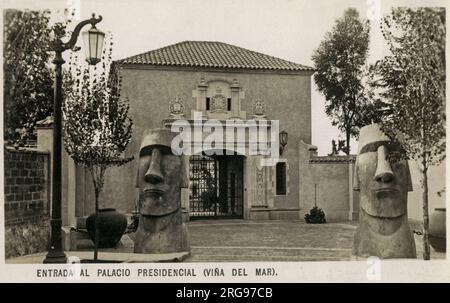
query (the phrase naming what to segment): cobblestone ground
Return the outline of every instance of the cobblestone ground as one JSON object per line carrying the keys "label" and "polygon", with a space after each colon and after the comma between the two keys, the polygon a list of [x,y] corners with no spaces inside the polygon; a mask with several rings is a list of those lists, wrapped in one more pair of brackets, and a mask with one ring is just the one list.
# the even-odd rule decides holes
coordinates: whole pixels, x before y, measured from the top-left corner
{"label": "cobblestone ground", "polygon": [[300,221],[275,221],[251,222],[240,220],[210,220],[206,221],[192,221],[187,224],[191,241],[191,256],[185,261],[192,262],[225,262],[230,261],[234,262],[255,261],[325,261],[350,260],[353,235],[356,226],[349,223],[331,223],[318,225],[305,223]]}
{"label": "cobblestone ground", "polygon": [[[307,224],[302,221],[272,221],[252,222],[240,220],[207,220],[205,221],[192,221],[188,223],[188,227],[191,243],[191,256],[185,261],[190,262],[237,262],[260,261],[330,261],[351,260],[351,253],[353,241],[353,236],[358,222],[315,224]],[[415,235],[418,259],[422,259],[422,237]],[[438,253],[431,249],[431,259],[445,259],[445,253]],[[411,222],[412,229],[420,229],[419,224]]]}
{"label": "cobblestone ground", "polygon": [[[187,222],[191,244],[191,254],[184,262],[225,262],[304,261],[340,261],[351,260],[353,236],[358,222],[329,223],[325,224],[307,224],[302,221],[261,221],[227,220],[204,220]],[[100,258],[112,258],[123,261],[130,260],[137,256],[133,253],[133,234],[126,234],[122,239],[120,244],[114,249],[101,249]],[[46,253],[40,253],[6,260],[6,263],[41,263]],[[82,251],[68,252],[66,253],[83,258],[92,258],[93,243],[88,239],[84,239],[87,245]],[[421,236],[415,235],[417,254],[417,259],[422,259],[423,245]],[[438,253],[431,249],[431,260],[445,259],[445,253]],[[416,222],[410,222],[412,230],[421,230],[421,224]],[[113,257],[107,253],[114,253]],[[155,262],[153,261],[140,261],[144,262]]]}

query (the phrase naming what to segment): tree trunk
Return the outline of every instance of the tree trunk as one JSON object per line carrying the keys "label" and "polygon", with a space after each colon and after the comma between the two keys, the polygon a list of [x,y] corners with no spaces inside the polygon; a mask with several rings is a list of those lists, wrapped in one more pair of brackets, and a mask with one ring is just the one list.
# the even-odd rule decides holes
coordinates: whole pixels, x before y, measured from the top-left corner
{"label": "tree trunk", "polygon": [[348,155],[350,155],[350,130],[347,130],[346,133],[346,149],[345,153]]}
{"label": "tree trunk", "polygon": [[100,236],[98,226],[99,204],[99,199],[100,191],[101,193],[103,187],[103,183],[104,169],[101,169],[100,172],[96,171],[96,167],[92,165],[89,169],[89,170],[91,174],[94,187],[95,195],[95,213],[94,230],[95,228],[94,235],[94,261],[98,261],[98,254],[99,240]]}
{"label": "tree trunk", "polygon": [[427,153],[427,138],[426,125],[427,121],[424,114],[425,110],[424,100],[423,96],[424,88],[423,80],[420,86],[420,93],[421,113],[421,124],[422,122],[421,133],[422,165],[423,196],[423,251],[423,260],[430,260],[430,255],[429,232],[429,222],[428,199],[428,185],[427,172],[428,168]]}
{"label": "tree trunk", "polygon": [[424,156],[423,161],[423,169],[422,174],[423,186],[423,248],[424,250],[423,255],[423,259],[426,260],[430,260],[430,256],[429,233],[429,222],[428,199],[428,186],[427,171],[426,156]]}
{"label": "tree trunk", "polygon": [[99,200],[99,189],[97,188],[95,188],[95,229],[94,248],[94,261],[97,261],[98,257],[99,236],[98,222]]}

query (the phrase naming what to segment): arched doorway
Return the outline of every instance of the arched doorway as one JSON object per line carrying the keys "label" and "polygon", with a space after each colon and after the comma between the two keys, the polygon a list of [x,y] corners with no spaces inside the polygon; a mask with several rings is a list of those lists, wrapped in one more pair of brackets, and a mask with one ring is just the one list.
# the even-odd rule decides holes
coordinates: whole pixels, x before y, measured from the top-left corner
{"label": "arched doorway", "polygon": [[203,153],[198,155],[194,155],[190,157],[189,170],[189,213],[190,219],[215,218],[243,218],[243,189],[244,175],[243,177],[244,156],[240,155],[215,155],[209,156]]}

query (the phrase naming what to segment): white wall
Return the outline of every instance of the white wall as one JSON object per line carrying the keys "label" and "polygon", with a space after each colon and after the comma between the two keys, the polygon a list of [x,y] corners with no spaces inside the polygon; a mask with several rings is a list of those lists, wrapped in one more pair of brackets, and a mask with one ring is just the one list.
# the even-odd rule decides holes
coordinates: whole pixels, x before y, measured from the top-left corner
{"label": "white wall", "polygon": [[[440,198],[437,194],[437,192],[445,188],[445,162],[438,166],[434,166],[430,168],[428,176],[429,196],[429,209],[430,213],[435,208],[440,208],[445,207],[445,192]],[[422,193],[423,189],[421,185],[421,174],[417,164],[414,160],[409,162],[413,186],[413,191],[408,194],[408,214],[410,218],[422,220],[423,211],[422,210]]]}

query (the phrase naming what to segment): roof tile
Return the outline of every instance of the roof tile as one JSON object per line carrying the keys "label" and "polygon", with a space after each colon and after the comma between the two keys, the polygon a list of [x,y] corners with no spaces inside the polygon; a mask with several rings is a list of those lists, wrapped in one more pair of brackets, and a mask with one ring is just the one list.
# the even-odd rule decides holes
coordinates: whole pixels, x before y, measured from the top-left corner
{"label": "roof tile", "polygon": [[221,42],[201,41],[185,41],[171,45],[116,61],[123,64],[136,64],[165,66],[169,65],[174,66],[208,67],[219,68],[242,69],[275,70],[310,71],[315,71],[310,67],[249,50]]}
{"label": "roof tile", "polygon": [[354,162],[356,159],[356,155],[343,156],[337,155],[332,156],[328,155],[330,156],[316,156],[312,157],[309,161],[311,163],[317,163],[342,162],[346,163],[350,162]]}

